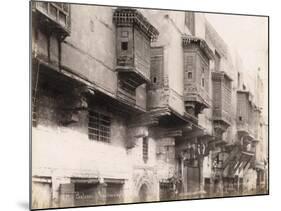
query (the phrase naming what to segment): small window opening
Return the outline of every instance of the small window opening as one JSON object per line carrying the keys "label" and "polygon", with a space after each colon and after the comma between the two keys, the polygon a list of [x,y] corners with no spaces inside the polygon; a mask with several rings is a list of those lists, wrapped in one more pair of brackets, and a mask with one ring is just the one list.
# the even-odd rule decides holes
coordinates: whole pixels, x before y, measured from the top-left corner
{"label": "small window opening", "polygon": [[192,72],[188,72],[188,79],[192,79]]}
{"label": "small window opening", "polygon": [[155,76],[153,79],[153,83],[156,83],[157,82],[157,78]]}
{"label": "small window opening", "polygon": [[121,42],[121,49],[125,51],[128,50],[128,42]]}
{"label": "small window opening", "polygon": [[242,116],[239,116],[239,121],[242,121]]}

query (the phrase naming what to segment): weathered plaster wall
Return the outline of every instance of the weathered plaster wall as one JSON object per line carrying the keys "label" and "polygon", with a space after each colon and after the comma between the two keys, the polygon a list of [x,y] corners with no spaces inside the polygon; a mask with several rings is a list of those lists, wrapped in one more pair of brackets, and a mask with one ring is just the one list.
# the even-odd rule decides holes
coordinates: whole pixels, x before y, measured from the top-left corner
{"label": "weathered plaster wall", "polygon": [[[138,194],[142,185],[145,184],[148,188],[148,196],[147,200],[158,200],[159,197],[158,173],[156,170],[156,144],[155,140],[151,137],[148,138],[148,158],[147,162],[144,162],[143,157],[143,139],[144,138],[140,137],[135,139],[135,146],[127,151],[128,163],[125,165],[130,166],[131,170],[131,176],[130,178],[127,192],[131,197],[130,201],[134,200],[137,201],[140,199]],[[143,128],[142,130],[147,130],[147,128]]]}
{"label": "weathered plaster wall", "polygon": [[204,16],[204,13],[197,13],[196,11],[195,16],[195,36],[199,37],[203,39],[205,39],[205,24],[206,20]]}
{"label": "weathered plaster wall", "polygon": [[[92,83],[103,91],[116,95],[117,89],[117,72],[115,71],[116,63],[116,28],[112,20],[114,9],[115,8],[96,6],[71,5],[71,34],[65,40],[60,43],[54,35],[48,35],[41,30],[36,30],[33,27],[33,34],[35,42],[33,44],[33,49],[36,56],[54,65],[59,69],[59,62],[61,69],[71,72]],[[146,109],[146,89],[144,84],[136,89],[136,104],[142,108]]]}
{"label": "weathered plaster wall", "polygon": [[257,174],[256,170],[252,169],[249,169],[245,174],[244,172],[243,179],[244,186],[243,191],[245,194],[249,194],[253,193],[253,192],[256,188],[256,184]]}
{"label": "weathered plaster wall", "polygon": [[[89,140],[88,135],[66,128],[50,128],[42,126],[39,126],[33,129],[33,146],[32,144],[33,156],[32,162],[33,168],[33,175],[43,176],[60,174],[59,175],[74,177],[95,177],[118,178],[127,179],[130,172],[128,164],[129,161],[125,147],[113,145],[120,140],[113,139],[111,144]],[[119,160],[115,160],[117,156]]]}
{"label": "weathered plaster wall", "polygon": [[82,5],[71,5],[71,35],[65,39],[65,40],[62,44],[62,65],[70,69],[110,92],[115,94],[117,86],[117,76],[114,70],[116,61],[115,38],[115,27],[113,21],[112,22],[113,9],[109,7],[88,6],[86,7]]}
{"label": "weathered plaster wall", "polygon": [[[65,90],[66,84],[60,88],[54,84],[54,87],[45,87],[48,83],[44,82],[42,76],[39,92],[37,107],[38,121],[38,126],[33,128],[32,134],[33,142],[33,169],[42,169],[47,171],[49,175],[58,170],[64,172],[64,176],[73,176],[82,172],[87,172],[93,176],[103,177],[128,178],[127,174],[128,170],[126,164],[128,161],[126,147],[126,136],[127,126],[124,118],[116,114],[109,113],[111,117],[111,139],[110,143],[105,143],[88,139],[88,111],[84,110],[78,111],[77,118],[77,122],[63,126],[64,115],[69,113],[69,109],[74,107],[76,101],[79,97],[75,96],[71,88]],[[95,110],[102,112],[109,112],[104,108],[95,106]],[[118,165],[124,163],[116,171],[115,167]],[[117,163],[116,157],[120,160]],[[44,86],[47,90],[44,90]]]}

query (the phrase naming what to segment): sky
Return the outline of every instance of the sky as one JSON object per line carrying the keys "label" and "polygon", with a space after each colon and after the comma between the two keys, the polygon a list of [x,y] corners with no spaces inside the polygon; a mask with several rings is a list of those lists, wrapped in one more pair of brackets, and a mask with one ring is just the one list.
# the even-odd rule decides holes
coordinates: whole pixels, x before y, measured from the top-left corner
{"label": "sky", "polygon": [[[267,51],[268,39],[267,28],[268,30],[267,22],[267,18],[263,17],[249,16],[234,15],[214,14],[204,14],[208,20],[229,46],[231,50],[236,50],[242,59],[244,68],[248,71],[256,71],[259,66],[263,72],[267,72]],[[264,73],[264,77],[268,76]]]}

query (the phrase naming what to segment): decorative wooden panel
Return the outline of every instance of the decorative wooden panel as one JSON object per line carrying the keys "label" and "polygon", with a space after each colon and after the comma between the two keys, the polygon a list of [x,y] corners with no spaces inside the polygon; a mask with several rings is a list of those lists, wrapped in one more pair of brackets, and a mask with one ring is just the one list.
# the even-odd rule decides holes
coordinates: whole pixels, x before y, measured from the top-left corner
{"label": "decorative wooden panel", "polygon": [[222,90],[221,85],[222,85],[220,81],[213,81],[213,109],[216,110],[221,110],[222,108],[222,97],[221,88]]}
{"label": "decorative wooden panel", "polygon": [[149,87],[154,88],[162,88],[164,84],[164,63],[163,47],[153,47],[155,48],[151,48],[151,86]]}
{"label": "decorative wooden panel", "polygon": [[214,128],[217,136],[221,136],[226,130],[227,128],[231,123],[230,111],[231,107],[231,80],[224,72],[220,71],[221,72],[213,72],[212,75],[213,90],[212,88],[213,94],[213,114]]}
{"label": "decorative wooden panel", "polygon": [[187,91],[187,86],[189,86],[194,83],[196,79],[195,62],[196,62],[195,58],[195,54],[191,54],[185,53],[184,56],[184,79],[185,91]]}
{"label": "decorative wooden panel", "polygon": [[189,98],[193,95],[196,95],[198,91],[197,86],[196,79],[198,78],[197,74],[196,65],[196,54],[192,52],[185,52],[184,55],[184,96],[185,100],[188,96]]}
{"label": "decorative wooden panel", "polygon": [[197,63],[196,67],[197,79],[196,81],[199,88],[200,87],[201,94],[204,98],[208,98],[209,88],[209,77],[210,79],[209,70],[209,66],[208,61],[204,58],[202,54],[197,54]]}
{"label": "decorative wooden panel", "polygon": [[137,30],[134,30],[134,58],[135,68],[142,73],[144,77],[149,78],[150,78],[150,42],[142,33]]}
{"label": "decorative wooden panel", "polygon": [[245,92],[237,92],[237,121],[239,124],[248,123],[249,113],[248,115],[249,106],[247,100],[247,93]]}
{"label": "decorative wooden panel", "polygon": [[258,123],[255,119],[255,106],[251,98],[251,93],[247,91],[237,91],[237,123],[238,131],[249,133],[247,134],[253,138],[254,138],[254,136],[255,128]]}
{"label": "decorative wooden panel", "polygon": [[[116,46],[117,52],[117,65],[124,66],[128,66],[133,67],[134,64],[133,59],[134,50],[133,45],[134,47],[133,38],[133,31],[132,27],[119,27],[121,28],[117,28]],[[124,48],[125,43],[127,43],[127,47],[125,48]],[[122,47],[123,44],[123,49]]]}
{"label": "decorative wooden panel", "polygon": [[113,15],[113,21],[115,22],[117,29],[116,41],[117,57],[117,65],[116,69],[118,73],[118,88],[117,95],[121,98],[132,104],[136,104],[136,89],[141,85],[150,82],[150,42],[158,36],[158,32],[139,11],[135,9],[121,8],[117,8]]}
{"label": "decorative wooden panel", "polygon": [[[155,39],[159,33],[148,21],[139,11],[135,9],[121,8],[117,8],[113,15],[113,20],[117,27],[117,36],[116,40],[117,56],[117,65],[116,70],[120,73],[122,73],[122,78],[120,74],[118,76],[120,80],[124,80],[132,85],[135,86],[135,89],[142,84],[146,83],[150,81],[150,42]],[[130,83],[132,80],[137,83]]]}
{"label": "decorative wooden panel", "polygon": [[204,108],[209,107],[211,103],[209,95],[209,84],[210,76],[208,59],[204,57],[207,57],[199,49],[197,45],[191,44],[188,49],[184,49],[184,99],[186,103],[192,103],[196,107],[199,112]]}
{"label": "decorative wooden panel", "polygon": [[230,113],[231,103],[231,89],[230,89],[223,84],[222,88],[223,90],[222,89],[223,96],[222,103],[223,107],[222,105],[222,110],[227,113]]}

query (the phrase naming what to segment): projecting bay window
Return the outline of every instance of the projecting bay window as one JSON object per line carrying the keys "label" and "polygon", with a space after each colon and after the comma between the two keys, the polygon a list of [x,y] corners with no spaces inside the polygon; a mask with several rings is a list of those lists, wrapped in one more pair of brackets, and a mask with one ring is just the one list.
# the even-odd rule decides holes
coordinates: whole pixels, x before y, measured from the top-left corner
{"label": "projecting bay window", "polygon": [[184,35],[182,38],[183,43],[183,52],[184,84],[184,92],[183,96],[185,104],[186,111],[193,116],[198,117],[198,114],[206,108],[210,107],[211,103],[209,92],[209,82],[210,76],[209,63],[211,59],[212,61],[214,56],[212,51],[209,47],[205,40],[200,38],[188,35]]}
{"label": "projecting bay window", "polygon": [[117,96],[133,105],[136,104],[136,89],[143,84],[147,84],[151,82],[150,77],[150,45],[152,41],[156,40],[159,33],[138,10],[134,9],[124,8],[117,8],[114,12],[113,16],[113,20],[116,26],[116,70],[118,73],[118,80],[121,82],[118,85]]}
{"label": "projecting bay window", "polygon": [[232,80],[225,72],[221,71],[215,71],[213,72],[212,73],[212,79],[213,87],[212,85],[213,99],[213,116],[214,128],[215,132],[218,137],[222,137],[222,135],[230,125],[231,123],[231,109],[230,111],[231,105],[231,86]]}
{"label": "projecting bay window", "polygon": [[111,118],[108,116],[101,113],[95,111],[89,110],[89,116],[88,114],[89,119],[88,124],[88,136],[90,140],[93,140],[105,142],[109,143],[110,142],[111,132]]}
{"label": "projecting bay window", "polygon": [[255,138],[255,130],[256,120],[254,112],[255,108],[255,106],[252,99],[252,93],[248,91],[240,90],[238,90],[237,93],[237,132],[243,135],[248,134],[248,137]]}
{"label": "projecting bay window", "polygon": [[40,25],[45,28],[49,28],[55,32],[56,32],[64,37],[69,35],[70,33],[70,4],[65,3],[51,2],[33,2],[33,11],[34,11],[39,15],[40,21]]}

